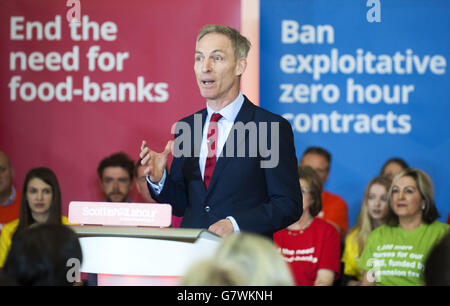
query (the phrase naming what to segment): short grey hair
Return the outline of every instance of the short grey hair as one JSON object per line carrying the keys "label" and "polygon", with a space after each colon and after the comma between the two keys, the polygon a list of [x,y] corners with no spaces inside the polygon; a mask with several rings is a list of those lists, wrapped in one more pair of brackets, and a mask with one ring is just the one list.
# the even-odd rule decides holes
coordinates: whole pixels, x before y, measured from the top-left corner
{"label": "short grey hair", "polygon": [[222,34],[226,36],[231,40],[234,50],[234,55],[236,60],[242,58],[242,57],[246,58],[250,49],[251,45],[250,41],[236,30],[230,27],[222,25],[210,24],[204,26],[200,31],[197,37],[196,42],[198,43],[202,38],[208,34],[213,33],[217,33]]}

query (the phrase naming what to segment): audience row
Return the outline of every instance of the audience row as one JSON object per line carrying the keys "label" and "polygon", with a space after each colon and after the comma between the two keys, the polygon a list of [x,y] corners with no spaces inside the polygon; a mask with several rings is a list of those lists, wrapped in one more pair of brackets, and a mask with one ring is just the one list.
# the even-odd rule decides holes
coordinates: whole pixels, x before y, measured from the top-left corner
{"label": "audience row", "polygon": [[[303,198],[303,215],[298,221],[274,234],[272,242],[248,233],[234,234],[224,239],[214,256],[194,266],[182,280],[180,284],[195,285],[390,285],[449,284],[448,256],[448,245],[450,226],[437,221],[439,216],[433,197],[433,185],[428,175],[419,169],[411,169],[402,159],[394,158],[387,161],[381,169],[380,176],[372,179],[367,186],[356,225],[349,232],[347,205],[342,198],[323,189],[330,170],[331,154],[321,147],[310,147],[303,153],[298,169],[299,181]],[[74,257],[82,259],[81,250],[78,254],[79,243],[71,231],[60,230],[61,236],[49,234],[41,241],[38,237],[58,226],[64,228],[69,222],[61,213],[61,194],[58,181],[52,170],[44,167],[32,169],[27,173],[21,193],[12,186],[13,169],[7,155],[0,150],[0,224],[5,224],[1,229],[0,244],[0,265],[3,269],[2,278],[18,284],[52,284],[67,283],[66,276],[61,277],[61,271],[67,271],[66,265],[60,266],[61,260]],[[146,180],[138,160],[136,164],[124,153],[116,153],[102,160],[97,170],[106,202],[131,202],[129,195],[134,175],[138,191],[147,202],[154,202],[148,192]],[[35,271],[36,260],[46,260],[47,265],[37,265],[46,271]],[[64,257],[62,250],[70,250],[72,257]],[[242,257],[237,250],[247,250]],[[32,250],[39,247],[38,241],[42,246],[39,252]],[[179,225],[179,220],[174,216],[174,223]],[[40,254],[31,258],[26,254]],[[33,236],[34,242],[27,242]],[[71,249],[64,244],[70,243]]]}

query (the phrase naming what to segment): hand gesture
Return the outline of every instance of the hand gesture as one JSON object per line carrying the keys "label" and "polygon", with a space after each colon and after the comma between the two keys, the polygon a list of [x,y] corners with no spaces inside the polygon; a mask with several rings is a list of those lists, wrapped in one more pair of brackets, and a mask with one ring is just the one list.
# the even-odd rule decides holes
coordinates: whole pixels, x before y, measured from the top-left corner
{"label": "hand gesture", "polygon": [[159,153],[151,150],[147,145],[146,140],[142,141],[140,156],[141,160],[141,165],[146,167],[144,171],[145,175],[148,175],[151,181],[156,184],[161,180],[165,170],[167,166],[168,156],[173,150],[173,141],[169,140],[163,152]]}

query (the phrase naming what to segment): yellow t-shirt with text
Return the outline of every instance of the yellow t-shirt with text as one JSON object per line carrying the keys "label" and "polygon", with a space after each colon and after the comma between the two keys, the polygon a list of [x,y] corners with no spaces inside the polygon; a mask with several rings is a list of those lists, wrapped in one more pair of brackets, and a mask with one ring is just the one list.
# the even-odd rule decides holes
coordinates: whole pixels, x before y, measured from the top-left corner
{"label": "yellow t-shirt with text", "polygon": [[359,280],[362,280],[363,271],[358,268],[359,254],[358,236],[359,230],[355,229],[350,232],[347,236],[345,242],[345,247],[343,255],[341,260],[344,264],[344,269],[343,274],[355,277]]}

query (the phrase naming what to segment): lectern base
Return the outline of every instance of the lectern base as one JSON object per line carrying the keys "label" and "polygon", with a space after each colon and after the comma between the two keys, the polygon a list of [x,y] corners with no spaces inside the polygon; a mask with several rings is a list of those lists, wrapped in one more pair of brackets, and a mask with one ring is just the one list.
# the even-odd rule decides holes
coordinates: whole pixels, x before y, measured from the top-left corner
{"label": "lectern base", "polygon": [[102,274],[98,274],[98,286],[174,286],[178,285],[180,278],[179,276],[144,276],[122,275]]}

